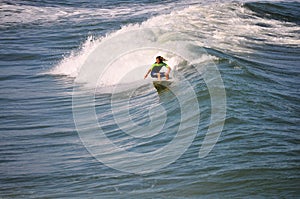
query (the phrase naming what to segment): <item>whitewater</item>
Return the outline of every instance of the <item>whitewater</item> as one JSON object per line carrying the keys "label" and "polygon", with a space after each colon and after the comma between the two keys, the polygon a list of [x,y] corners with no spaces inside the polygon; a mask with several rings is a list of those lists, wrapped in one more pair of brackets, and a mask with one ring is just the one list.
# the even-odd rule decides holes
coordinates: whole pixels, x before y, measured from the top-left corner
{"label": "whitewater", "polygon": [[[63,2],[43,1],[6,1],[0,3],[0,91],[1,95],[0,132],[0,198],[246,198],[299,198],[299,87],[300,5],[298,1],[200,1],[190,0],[146,1],[96,1],[68,0]],[[166,90],[158,91],[153,87],[152,78],[143,77],[158,55],[165,57],[171,69],[171,83]]]}

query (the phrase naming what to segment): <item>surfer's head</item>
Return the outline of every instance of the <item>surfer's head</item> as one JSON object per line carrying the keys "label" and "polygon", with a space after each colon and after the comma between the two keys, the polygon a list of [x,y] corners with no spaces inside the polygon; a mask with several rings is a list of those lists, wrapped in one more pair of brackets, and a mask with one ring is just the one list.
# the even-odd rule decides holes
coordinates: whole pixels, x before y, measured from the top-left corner
{"label": "surfer's head", "polygon": [[161,56],[157,56],[156,59],[156,63],[163,63],[161,62],[166,61],[166,59],[165,59]]}

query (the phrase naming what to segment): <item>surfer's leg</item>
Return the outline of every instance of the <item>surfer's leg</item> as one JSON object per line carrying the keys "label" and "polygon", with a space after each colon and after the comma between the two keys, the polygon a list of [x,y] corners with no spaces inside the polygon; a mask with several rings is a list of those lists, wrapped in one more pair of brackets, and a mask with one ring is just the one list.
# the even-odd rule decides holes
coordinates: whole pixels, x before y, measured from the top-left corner
{"label": "surfer's leg", "polygon": [[159,73],[157,73],[157,77],[160,82],[161,79],[161,74]]}
{"label": "surfer's leg", "polygon": [[159,75],[160,73],[160,78],[166,77],[165,76],[165,72],[160,72]]}
{"label": "surfer's leg", "polygon": [[166,74],[166,80],[169,80],[169,74]]}

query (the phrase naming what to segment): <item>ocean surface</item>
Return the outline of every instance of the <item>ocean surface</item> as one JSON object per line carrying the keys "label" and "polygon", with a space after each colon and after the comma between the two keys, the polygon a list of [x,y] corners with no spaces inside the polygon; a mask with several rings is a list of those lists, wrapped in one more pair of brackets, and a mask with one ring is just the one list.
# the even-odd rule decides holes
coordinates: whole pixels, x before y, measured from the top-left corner
{"label": "ocean surface", "polygon": [[[69,0],[63,1],[41,0],[1,0],[0,8],[0,198],[187,198],[300,198],[300,1],[276,1],[170,0],[162,1],[139,0]],[[157,91],[154,87],[150,77],[144,79],[145,74],[158,55],[164,56],[171,68],[171,83],[166,89]]]}

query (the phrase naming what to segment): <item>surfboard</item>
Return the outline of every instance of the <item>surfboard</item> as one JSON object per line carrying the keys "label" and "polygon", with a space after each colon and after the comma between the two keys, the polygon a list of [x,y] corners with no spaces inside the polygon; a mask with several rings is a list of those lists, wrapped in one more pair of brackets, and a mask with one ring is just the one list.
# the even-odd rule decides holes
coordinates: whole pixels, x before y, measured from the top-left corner
{"label": "surfboard", "polygon": [[157,91],[160,91],[168,89],[169,86],[171,85],[172,81],[168,80],[163,80],[159,81],[153,81],[153,84]]}

